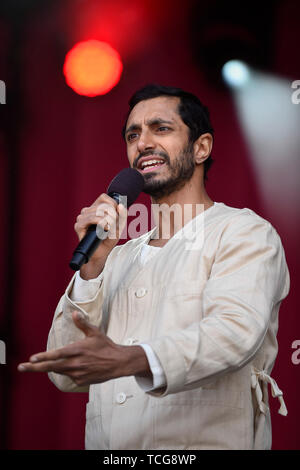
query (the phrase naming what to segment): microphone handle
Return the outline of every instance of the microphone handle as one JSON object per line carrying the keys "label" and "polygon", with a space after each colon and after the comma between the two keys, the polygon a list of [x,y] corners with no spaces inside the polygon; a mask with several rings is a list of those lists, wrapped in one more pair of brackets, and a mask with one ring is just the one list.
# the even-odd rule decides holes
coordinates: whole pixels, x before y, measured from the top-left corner
{"label": "microphone handle", "polygon": [[[79,270],[83,264],[87,263],[103,239],[104,240],[107,236],[108,232],[99,227],[96,231],[97,225],[91,225],[88,229],[86,234],[79,243],[73,254],[72,258],[69,264],[70,268],[75,271]],[[117,193],[109,193],[109,196],[113,198],[118,204],[122,201],[122,196]]]}

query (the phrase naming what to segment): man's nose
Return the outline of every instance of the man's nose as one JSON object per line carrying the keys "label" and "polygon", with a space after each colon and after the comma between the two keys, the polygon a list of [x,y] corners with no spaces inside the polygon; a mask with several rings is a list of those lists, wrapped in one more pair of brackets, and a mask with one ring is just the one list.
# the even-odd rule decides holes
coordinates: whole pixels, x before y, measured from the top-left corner
{"label": "man's nose", "polygon": [[139,137],[137,146],[140,153],[150,149],[153,149],[155,146],[154,140],[152,134],[146,130],[142,132],[141,131],[140,137]]}

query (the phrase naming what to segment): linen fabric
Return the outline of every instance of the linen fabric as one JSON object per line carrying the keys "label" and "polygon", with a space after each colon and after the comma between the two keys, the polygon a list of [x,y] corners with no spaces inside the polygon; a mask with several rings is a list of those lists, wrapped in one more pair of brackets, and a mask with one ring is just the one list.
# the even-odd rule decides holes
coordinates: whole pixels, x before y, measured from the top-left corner
{"label": "linen fabric", "polygon": [[[280,399],[280,414],[287,413],[280,388],[270,376],[278,351],[277,339],[278,315],[281,302],[289,292],[289,274],[280,237],[272,225],[249,209],[232,208],[222,203],[217,203],[197,217],[197,231],[194,235],[195,244],[178,233],[167,242],[160,252],[143,266],[139,255],[143,245],[155,234],[156,228],[138,238],[114,248],[107,259],[98,291],[90,301],[75,302],[70,299],[75,276],[71,280],[56,309],[48,340],[47,350],[55,349],[83,338],[83,333],[74,326],[71,311],[80,310],[90,322],[97,326],[115,342],[126,345],[144,343],[149,345],[158,357],[166,378],[166,387],[144,393],[133,377],[124,377],[88,387],[79,387],[68,377],[53,373],[48,376],[61,391],[90,391],[86,414],[86,449],[271,449],[271,426],[267,386],[271,383],[273,394]],[[189,223],[181,232],[188,233]]]}

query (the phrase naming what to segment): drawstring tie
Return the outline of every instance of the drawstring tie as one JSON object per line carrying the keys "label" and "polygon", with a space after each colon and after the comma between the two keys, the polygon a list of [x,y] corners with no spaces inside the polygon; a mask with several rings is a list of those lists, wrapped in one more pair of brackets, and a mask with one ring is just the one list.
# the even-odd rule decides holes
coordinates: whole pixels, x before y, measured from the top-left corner
{"label": "drawstring tie", "polygon": [[260,385],[259,380],[269,383],[271,386],[272,396],[278,398],[281,406],[277,413],[286,416],[288,412],[285,403],[283,399],[283,392],[279,388],[275,380],[263,370],[259,370],[252,366],[251,371],[251,385],[255,392],[259,407],[261,412],[265,414],[268,409],[267,405],[263,402],[262,397],[263,397],[262,390]]}

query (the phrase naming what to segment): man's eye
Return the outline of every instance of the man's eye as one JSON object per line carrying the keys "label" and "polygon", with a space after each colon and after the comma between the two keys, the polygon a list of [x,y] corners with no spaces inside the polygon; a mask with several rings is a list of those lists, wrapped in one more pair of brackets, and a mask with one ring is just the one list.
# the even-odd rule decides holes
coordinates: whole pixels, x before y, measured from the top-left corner
{"label": "man's eye", "polygon": [[160,126],[158,129],[158,131],[162,131],[161,132],[170,130],[170,128],[166,126]]}
{"label": "man's eye", "polygon": [[129,134],[127,137],[127,139],[129,142],[133,140],[137,135],[136,133],[131,133],[133,134]]}

